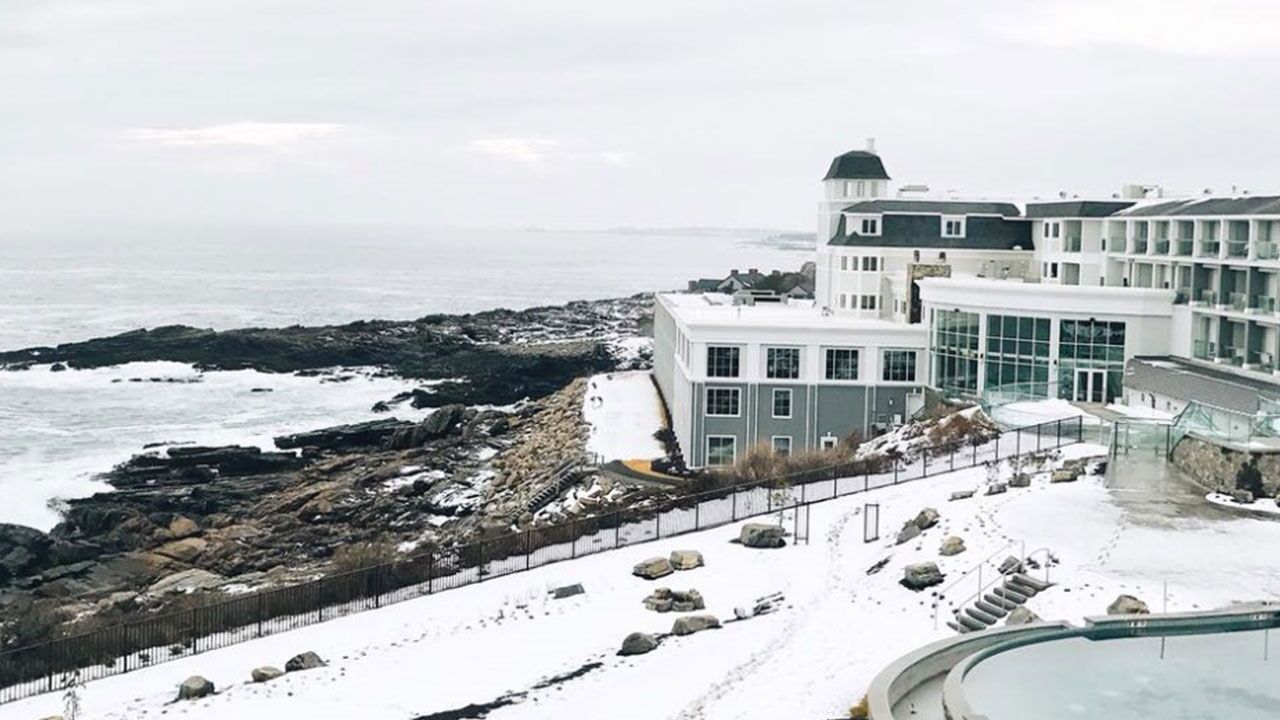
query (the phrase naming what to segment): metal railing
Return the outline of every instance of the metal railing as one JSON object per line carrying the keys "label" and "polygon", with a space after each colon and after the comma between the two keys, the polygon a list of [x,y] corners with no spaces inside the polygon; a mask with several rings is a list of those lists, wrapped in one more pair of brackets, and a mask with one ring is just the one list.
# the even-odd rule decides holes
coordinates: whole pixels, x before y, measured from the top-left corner
{"label": "metal railing", "polygon": [[1217,241],[1204,240],[1201,244],[1200,257],[1219,257],[1220,243]]}
{"label": "metal railing", "polygon": [[1194,242],[1188,239],[1189,240],[1177,240],[1175,246],[1175,254],[1181,256],[1191,256],[1193,252]]}
{"label": "metal railing", "polygon": [[1244,258],[1248,256],[1248,241],[1227,241],[1227,257],[1232,258]]}
{"label": "metal railing", "polygon": [[1082,238],[1079,236],[1069,236],[1064,239],[1063,246],[1063,251],[1077,253],[1082,251]]}
{"label": "metal railing", "polygon": [[866,460],[847,461],[757,482],[739,483],[665,500],[657,507],[623,509],[553,525],[493,536],[291,586],[238,595],[188,609],[135,620],[0,653],[0,704],[62,689],[66,677],[74,672],[79,682],[87,682],[369,610],[588,555],[718,527],[751,517],[792,512],[797,534],[802,526],[800,517],[812,504],[1081,442],[1084,422],[1078,417],[1007,430],[982,443],[948,442],[922,448],[910,461],[892,460],[887,467],[874,467]]}
{"label": "metal railing", "polygon": [[1170,241],[1166,239],[1157,239],[1154,244],[1154,252],[1157,254],[1164,255],[1169,253]]}
{"label": "metal railing", "polygon": [[1258,260],[1265,260],[1267,261],[1280,259],[1280,245],[1273,242],[1260,242],[1256,244],[1256,256]]}

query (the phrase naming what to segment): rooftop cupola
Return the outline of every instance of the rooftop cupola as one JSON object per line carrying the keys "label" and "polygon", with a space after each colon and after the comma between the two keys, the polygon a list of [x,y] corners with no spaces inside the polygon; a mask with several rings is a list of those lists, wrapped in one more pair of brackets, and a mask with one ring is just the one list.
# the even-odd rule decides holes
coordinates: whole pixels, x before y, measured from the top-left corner
{"label": "rooftop cupola", "polygon": [[874,138],[869,138],[866,149],[849,151],[834,158],[823,181],[840,180],[863,180],[886,181],[890,179],[879,156],[875,151]]}

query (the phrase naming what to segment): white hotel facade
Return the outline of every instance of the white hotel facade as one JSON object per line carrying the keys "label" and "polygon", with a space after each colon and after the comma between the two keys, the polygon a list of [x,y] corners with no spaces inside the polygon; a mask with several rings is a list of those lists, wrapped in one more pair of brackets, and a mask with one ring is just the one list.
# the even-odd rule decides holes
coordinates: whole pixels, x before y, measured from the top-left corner
{"label": "white hotel facade", "polygon": [[[902,422],[923,406],[925,388],[975,400],[1007,394],[1101,404],[1125,401],[1171,405],[1176,401],[1156,392],[1126,393],[1126,364],[1136,358],[1159,358],[1182,374],[1169,382],[1207,387],[1237,385],[1280,397],[1280,197],[1153,198],[1153,189],[1129,186],[1117,197],[1101,200],[1066,199],[1020,203],[919,199],[890,191],[890,178],[879,156],[869,149],[837,156],[823,180],[818,221],[816,300],[740,304],[728,295],[659,294],[655,312],[655,375],[689,466],[729,463],[749,445],[768,442],[781,452],[829,445],[851,432],[868,435]],[[1182,383],[1187,374],[1203,374],[1206,383]]]}

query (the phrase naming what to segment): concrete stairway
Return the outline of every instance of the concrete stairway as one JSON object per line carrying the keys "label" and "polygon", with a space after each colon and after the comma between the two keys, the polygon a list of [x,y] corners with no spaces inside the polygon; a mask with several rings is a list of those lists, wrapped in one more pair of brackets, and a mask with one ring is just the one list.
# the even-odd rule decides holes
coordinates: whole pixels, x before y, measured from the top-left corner
{"label": "concrete stairway", "polygon": [[1000,583],[990,588],[984,595],[968,605],[956,611],[953,620],[947,621],[947,625],[957,632],[964,633],[986,629],[995,625],[1013,609],[1024,604],[1032,597],[1050,588],[1052,584],[1037,580],[1021,572],[1016,572],[1005,576]]}

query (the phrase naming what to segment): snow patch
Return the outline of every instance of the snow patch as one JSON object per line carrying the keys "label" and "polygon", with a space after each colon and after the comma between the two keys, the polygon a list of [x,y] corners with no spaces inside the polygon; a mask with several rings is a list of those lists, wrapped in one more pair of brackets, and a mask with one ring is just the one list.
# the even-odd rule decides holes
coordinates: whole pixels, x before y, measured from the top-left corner
{"label": "snow patch", "polygon": [[583,402],[583,418],[591,427],[587,443],[588,452],[599,454],[604,460],[652,459],[663,456],[662,445],[652,436],[663,424],[659,397],[649,371],[631,371],[595,375],[589,379]]}

